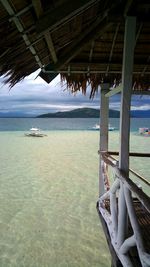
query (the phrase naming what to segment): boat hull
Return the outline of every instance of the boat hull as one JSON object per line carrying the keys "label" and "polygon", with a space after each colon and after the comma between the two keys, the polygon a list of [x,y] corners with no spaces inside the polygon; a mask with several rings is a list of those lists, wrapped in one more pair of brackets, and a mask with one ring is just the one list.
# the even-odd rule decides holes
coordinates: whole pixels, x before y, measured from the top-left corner
{"label": "boat hull", "polygon": [[38,134],[30,133],[32,134],[28,133],[30,134],[25,134],[25,136],[30,137],[44,137],[46,135],[42,134]]}

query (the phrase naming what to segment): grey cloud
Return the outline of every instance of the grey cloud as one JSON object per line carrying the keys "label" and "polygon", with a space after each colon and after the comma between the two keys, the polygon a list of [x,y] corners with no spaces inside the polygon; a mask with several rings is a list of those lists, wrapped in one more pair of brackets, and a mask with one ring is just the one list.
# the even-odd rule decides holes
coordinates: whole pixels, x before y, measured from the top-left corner
{"label": "grey cloud", "polygon": [[[66,88],[66,85],[62,87],[58,76],[52,83],[48,85],[41,80],[35,80],[35,81],[30,78],[25,79],[25,80],[18,84],[13,88],[12,88],[10,92],[8,86],[2,86],[0,89],[0,110],[4,112],[10,112],[14,111],[26,114],[33,114],[37,115],[42,113],[55,112],[62,110],[69,109],[73,109],[79,107],[84,107],[99,108],[100,104],[100,93],[96,94],[93,100],[89,99],[90,87],[86,96],[82,95],[80,91],[76,95],[72,95]],[[136,107],[140,106],[142,109],[142,106],[148,107],[150,102],[148,96],[144,97],[134,96],[132,99],[132,106]],[[116,95],[110,98],[110,108],[117,109],[119,110],[120,106],[120,95]],[[1,77],[0,84],[2,81]]]}

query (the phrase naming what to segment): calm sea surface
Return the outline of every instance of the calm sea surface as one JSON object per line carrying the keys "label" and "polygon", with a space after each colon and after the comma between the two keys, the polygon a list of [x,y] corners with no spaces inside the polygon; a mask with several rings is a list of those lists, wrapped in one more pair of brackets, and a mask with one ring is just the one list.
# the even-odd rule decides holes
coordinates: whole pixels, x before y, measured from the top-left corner
{"label": "calm sea surface", "polygon": [[[73,118],[75,119],[69,118],[0,118],[0,131],[26,131],[28,130],[32,127],[38,127],[42,129],[47,131],[60,130],[91,130],[93,126],[97,123],[99,123],[99,119],[95,118]],[[144,118],[132,118],[131,121],[131,131],[138,131],[139,126],[140,127],[150,127],[150,119]],[[114,118],[110,118],[110,124],[118,129],[119,129],[119,119]]]}
{"label": "calm sea surface", "polygon": [[[0,160],[1,164],[0,177],[0,267],[94,267],[106,267],[110,266],[110,258],[102,228],[96,210],[96,203],[98,196],[98,166],[99,132],[91,130],[92,126],[99,121],[96,119],[0,119]],[[150,119],[131,119],[130,151],[135,152],[149,152],[150,146],[150,138],[138,136],[138,127],[150,127]],[[130,158],[130,166],[146,178],[149,179],[150,174],[149,167],[149,159]],[[28,138],[23,135],[32,127],[38,127],[46,131],[47,136],[43,138]],[[118,151],[119,147],[119,131],[109,132],[109,149]],[[111,119],[110,124],[118,129],[119,125],[118,119]],[[144,190],[149,194],[146,187],[142,184]]]}

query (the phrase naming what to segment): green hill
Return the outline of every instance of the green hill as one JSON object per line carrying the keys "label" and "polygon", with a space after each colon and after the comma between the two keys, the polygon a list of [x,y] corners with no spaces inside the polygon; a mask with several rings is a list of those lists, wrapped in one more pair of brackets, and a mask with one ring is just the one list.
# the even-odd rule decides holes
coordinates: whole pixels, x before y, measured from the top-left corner
{"label": "green hill", "polygon": [[[91,108],[78,108],[80,109],[76,109],[69,111],[61,112],[51,113],[43,114],[36,117],[40,118],[99,118],[100,114],[100,110]],[[110,108],[109,113],[109,117],[115,118],[119,118],[120,114],[120,112],[115,110],[111,110]]]}

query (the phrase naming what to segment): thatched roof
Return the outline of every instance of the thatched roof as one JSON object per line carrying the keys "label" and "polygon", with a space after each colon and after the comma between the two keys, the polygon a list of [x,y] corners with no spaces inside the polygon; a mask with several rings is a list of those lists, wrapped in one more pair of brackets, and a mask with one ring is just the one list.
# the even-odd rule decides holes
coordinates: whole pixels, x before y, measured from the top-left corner
{"label": "thatched roof", "polygon": [[86,91],[86,84],[91,83],[92,90],[91,95],[92,96],[100,83],[108,82],[112,85],[121,82],[123,46],[125,23],[125,16],[137,16],[137,21],[133,76],[134,89],[148,91],[150,84],[150,6],[149,0],[113,0],[78,0],[74,1],[66,0],[55,0],[50,1],[46,0],[0,0],[0,75],[6,75],[5,82],[12,86],[22,79],[36,70],[41,68],[40,76],[49,83],[58,73],[61,73],[62,79],[66,79],[68,85],[72,91],[81,90]]}

